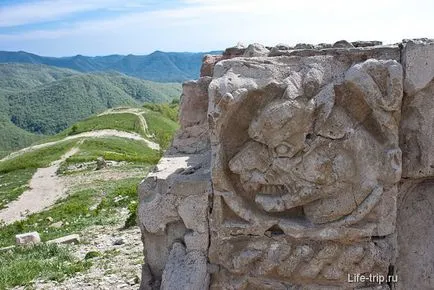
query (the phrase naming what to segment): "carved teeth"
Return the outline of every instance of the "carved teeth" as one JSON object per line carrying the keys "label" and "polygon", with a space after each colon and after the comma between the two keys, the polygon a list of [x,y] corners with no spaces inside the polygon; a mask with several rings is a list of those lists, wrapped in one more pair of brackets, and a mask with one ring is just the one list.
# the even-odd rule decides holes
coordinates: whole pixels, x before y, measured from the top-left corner
{"label": "carved teeth", "polygon": [[264,184],[263,184],[260,189],[260,193],[264,194],[268,194],[273,195],[280,194],[285,192],[285,186],[283,185]]}

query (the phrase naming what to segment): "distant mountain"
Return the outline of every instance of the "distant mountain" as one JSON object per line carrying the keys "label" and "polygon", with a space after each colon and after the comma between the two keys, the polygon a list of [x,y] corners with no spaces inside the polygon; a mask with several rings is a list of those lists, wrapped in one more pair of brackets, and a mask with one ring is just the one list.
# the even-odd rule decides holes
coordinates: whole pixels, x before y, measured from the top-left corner
{"label": "distant mountain", "polygon": [[[117,72],[81,73],[77,71],[37,64],[0,64],[0,137],[8,137],[0,140],[0,150],[7,150],[28,145],[29,142],[37,138],[29,133],[44,134],[54,134],[66,128],[76,122],[93,114],[101,112],[109,108],[125,105],[141,105],[145,102],[159,103],[164,102],[169,102],[181,95],[181,85],[177,83],[158,83],[127,76]],[[11,136],[22,136],[22,139]]]}
{"label": "distant mountain", "polygon": [[180,82],[191,79],[195,79],[199,76],[200,68],[203,56],[208,53],[213,54],[220,54],[222,51],[215,51],[203,53],[177,52],[168,52],[156,51],[148,55],[115,55],[91,57],[79,55],[71,57],[45,57],[22,51],[16,52],[0,51],[0,63],[21,63],[42,64],[59,67],[72,69],[81,72],[110,71],[115,71],[123,73],[130,76],[153,81],[164,82]]}

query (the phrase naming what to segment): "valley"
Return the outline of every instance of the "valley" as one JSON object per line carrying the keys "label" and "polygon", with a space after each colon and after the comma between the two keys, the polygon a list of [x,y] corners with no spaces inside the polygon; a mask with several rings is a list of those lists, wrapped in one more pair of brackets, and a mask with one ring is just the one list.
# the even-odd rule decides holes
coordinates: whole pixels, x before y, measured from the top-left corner
{"label": "valley", "polygon": [[25,147],[50,135],[57,134],[79,121],[92,115],[100,113],[107,109],[122,106],[139,107],[145,102],[160,103],[169,102],[180,97],[181,85],[177,83],[159,83],[133,78],[116,72],[106,73],[81,73],[73,70],[32,64],[0,64],[0,157],[11,151]]}

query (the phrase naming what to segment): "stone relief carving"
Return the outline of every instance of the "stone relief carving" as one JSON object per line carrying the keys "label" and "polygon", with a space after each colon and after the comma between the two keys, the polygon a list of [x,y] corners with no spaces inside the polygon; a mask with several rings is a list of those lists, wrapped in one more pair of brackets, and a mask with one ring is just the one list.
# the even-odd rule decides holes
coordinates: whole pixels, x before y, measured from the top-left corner
{"label": "stone relief carving", "polygon": [[[378,257],[375,243],[358,244],[360,240],[369,239],[373,236],[391,234],[395,226],[388,217],[396,215],[396,183],[401,179],[401,152],[398,145],[398,128],[402,95],[402,66],[394,60],[370,60],[347,67],[331,57],[289,58],[263,62],[250,60],[250,68],[240,74],[238,69],[243,70],[243,60],[233,60],[217,64],[215,71],[222,70],[222,75],[215,78],[210,86],[210,96],[216,105],[209,110],[213,134],[213,176],[214,192],[213,225],[220,234],[212,236],[210,252],[211,261],[224,266],[226,270],[236,275],[241,273],[253,276],[270,275],[295,282],[301,277],[315,281],[343,279],[345,270],[362,261],[351,262],[348,253],[356,252],[370,261],[363,271],[372,271],[378,263],[378,271],[387,272],[390,251],[385,253],[376,263],[374,257]],[[240,246],[236,235],[256,235],[259,248],[248,245]],[[335,261],[341,259],[340,266],[325,265],[326,256]],[[274,243],[259,237],[270,235],[275,239],[273,232],[280,238]],[[269,75],[268,83],[264,83],[264,75]],[[259,263],[265,263],[268,267],[266,271]],[[311,240],[323,241],[321,246]],[[301,265],[302,260],[308,264]]]}
{"label": "stone relief carving", "polygon": [[[300,228],[325,227],[355,224],[368,215],[379,202],[384,191],[389,190],[401,177],[401,152],[398,146],[398,132],[399,112],[402,95],[402,68],[396,61],[369,60],[353,66],[344,72],[341,80],[337,82],[332,79],[340,77],[325,66],[312,68],[299,72],[294,68],[289,68],[288,76],[281,80],[281,84],[271,84],[279,88],[271,96],[259,89],[244,92],[244,98],[232,99],[234,107],[239,100],[239,109],[255,94],[259,98],[268,99],[263,106],[258,106],[249,119],[246,137],[231,156],[226,156],[228,170],[221,177],[228,180],[224,190],[243,198],[246,212],[254,208],[270,219],[286,221]],[[228,118],[229,130],[237,125],[238,110],[234,110],[234,116],[223,116],[220,112],[219,118]],[[236,199],[231,200],[227,194],[224,199],[228,204],[237,203]],[[229,80],[224,77],[215,81],[221,83]],[[218,140],[224,145],[234,140]],[[226,155],[222,147],[216,154]],[[225,138],[223,130],[216,133]],[[243,218],[244,213],[239,210],[238,215]],[[224,91],[225,95],[233,93]]]}

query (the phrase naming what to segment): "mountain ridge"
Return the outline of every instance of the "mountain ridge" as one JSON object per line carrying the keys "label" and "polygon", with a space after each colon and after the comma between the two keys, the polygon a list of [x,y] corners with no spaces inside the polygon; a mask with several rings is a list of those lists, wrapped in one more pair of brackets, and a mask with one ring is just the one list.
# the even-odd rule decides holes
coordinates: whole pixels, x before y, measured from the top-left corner
{"label": "mountain ridge", "polygon": [[125,74],[131,76],[143,79],[160,82],[181,82],[192,79],[195,79],[199,76],[202,59],[205,54],[218,54],[222,51],[198,52],[165,52],[157,50],[147,55],[137,55],[131,54],[125,55],[115,54],[103,56],[86,56],[78,54],[74,56],[58,57],[41,56],[36,54],[23,51],[0,51],[0,63],[21,63],[42,64],[56,67],[72,69],[81,72],[86,72],[107,71],[114,70]]}

